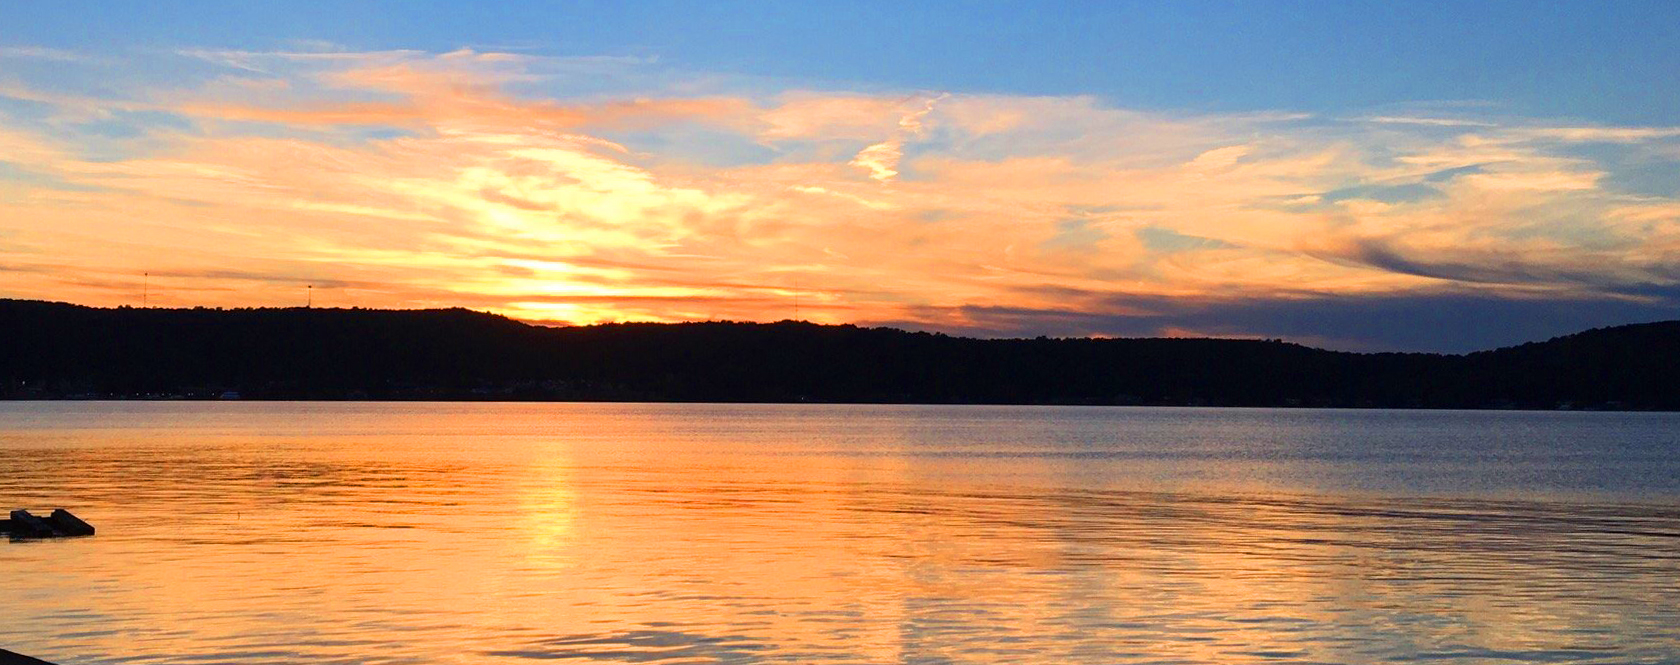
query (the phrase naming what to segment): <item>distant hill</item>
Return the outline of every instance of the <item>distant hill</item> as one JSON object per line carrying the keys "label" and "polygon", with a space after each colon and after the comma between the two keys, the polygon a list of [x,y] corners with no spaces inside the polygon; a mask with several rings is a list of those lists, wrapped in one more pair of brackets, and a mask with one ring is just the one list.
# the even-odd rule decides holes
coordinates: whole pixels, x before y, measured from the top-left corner
{"label": "distant hill", "polygon": [[1212,339],[975,339],[889,329],[788,322],[766,324],[725,322],[544,327],[466,310],[269,309],[104,309],[38,301],[0,300],[0,398],[94,398],[429,399],[1088,404],[1462,408],[1680,409],[1680,321],[1597,329],[1521,346],[1461,355],[1334,352],[1277,341]]}

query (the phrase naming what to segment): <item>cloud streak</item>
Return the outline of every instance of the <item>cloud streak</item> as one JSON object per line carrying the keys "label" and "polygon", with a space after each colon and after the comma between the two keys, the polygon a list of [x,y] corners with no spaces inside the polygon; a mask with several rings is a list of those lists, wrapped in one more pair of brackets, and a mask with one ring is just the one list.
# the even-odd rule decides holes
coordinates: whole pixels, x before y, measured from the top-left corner
{"label": "cloud streak", "polygon": [[898,168],[906,142],[919,138],[925,131],[923,120],[934,110],[936,104],[949,96],[942,95],[928,99],[918,110],[907,113],[900,118],[893,136],[884,141],[870,145],[858,153],[849,164],[865,170],[871,178],[884,183],[892,182],[899,175]]}
{"label": "cloud streak", "polygon": [[[1661,127],[1598,127],[1474,116],[1323,118],[1291,113],[1193,114],[1114,108],[1090,98],[792,90],[760,82],[696,85],[652,62],[492,53],[187,51],[174,56],[210,68],[189,83],[93,93],[25,79],[8,83],[6,96],[31,105],[0,119],[0,294],[116,305],[135,301],[135,275],[155,275],[153,305],[290,305],[305,282],[325,304],[369,306],[473,306],[531,320],[582,323],[612,320],[777,319],[791,315],[796,283],[803,317],[826,322],[879,322],[989,334],[1142,334],[1178,331],[1276,336],[1305,335],[1311,310],[1350,312],[1367,302],[1372,317],[1408,316],[1423,304],[1572,302],[1609,317],[1672,311],[1680,290],[1680,199],[1615,189],[1623,170],[1680,167],[1680,133]],[[1353,325],[1353,315],[1325,315],[1323,337],[1350,346],[1453,344]],[[1596,318],[1514,303],[1482,308],[1506,317],[1531,312],[1559,326]]]}

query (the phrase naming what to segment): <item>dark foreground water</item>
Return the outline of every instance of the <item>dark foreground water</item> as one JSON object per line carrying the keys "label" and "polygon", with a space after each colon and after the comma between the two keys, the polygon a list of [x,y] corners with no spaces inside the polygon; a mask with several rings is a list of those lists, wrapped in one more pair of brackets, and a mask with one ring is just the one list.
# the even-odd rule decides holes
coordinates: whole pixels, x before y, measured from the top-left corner
{"label": "dark foreground water", "polygon": [[0,543],[0,646],[65,663],[1260,663],[1680,663],[1680,414],[1334,411],[1107,408],[541,404],[0,403],[0,508],[67,506],[100,528],[95,538]]}

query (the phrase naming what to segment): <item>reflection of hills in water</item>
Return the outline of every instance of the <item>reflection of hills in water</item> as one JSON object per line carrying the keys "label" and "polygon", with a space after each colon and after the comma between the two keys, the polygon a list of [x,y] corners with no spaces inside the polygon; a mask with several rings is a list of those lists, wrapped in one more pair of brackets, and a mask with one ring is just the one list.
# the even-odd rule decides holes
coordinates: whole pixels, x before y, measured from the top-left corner
{"label": "reflection of hills in water", "polygon": [[1347,406],[1581,409],[1680,409],[1680,321],[1595,330],[1534,344],[1466,355],[1341,353],[1275,341],[1195,339],[1063,339],[979,340],[891,330],[795,323],[622,324],[577,328],[544,328],[465,310],[347,310],[275,309],[226,310],[101,309],[0,299],[0,398],[112,397],[675,401],[1112,404],[1243,406]]}
{"label": "reflection of hills in water", "polygon": [[22,470],[0,477],[0,497],[23,506],[61,502],[100,526],[100,536],[44,546],[0,543],[13,595],[0,608],[0,643],[35,656],[258,663],[479,660],[672,663],[1043,662],[1663,662],[1674,654],[1671,626],[1680,625],[1680,461],[1673,455],[1680,414],[769,405],[184,403],[0,403],[0,455]]}

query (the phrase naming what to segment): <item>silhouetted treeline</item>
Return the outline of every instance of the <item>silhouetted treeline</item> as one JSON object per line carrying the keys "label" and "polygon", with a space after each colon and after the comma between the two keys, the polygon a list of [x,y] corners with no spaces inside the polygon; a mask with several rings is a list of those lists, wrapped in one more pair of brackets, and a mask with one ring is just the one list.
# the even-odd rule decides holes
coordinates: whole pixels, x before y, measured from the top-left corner
{"label": "silhouetted treeline", "polygon": [[1539,343],[1464,355],[1333,352],[1277,341],[1198,339],[974,339],[888,329],[797,323],[614,324],[584,327],[546,328],[469,310],[253,309],[103,309],[34,301],[0,300],[0,397],[39,398],[451,399],[1098,404],[1357,407],[1680,409],[1680,321],[1592,330]]}

